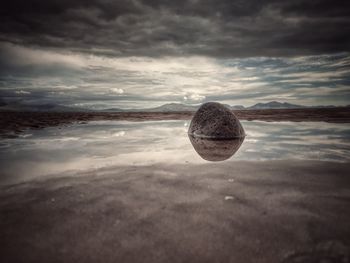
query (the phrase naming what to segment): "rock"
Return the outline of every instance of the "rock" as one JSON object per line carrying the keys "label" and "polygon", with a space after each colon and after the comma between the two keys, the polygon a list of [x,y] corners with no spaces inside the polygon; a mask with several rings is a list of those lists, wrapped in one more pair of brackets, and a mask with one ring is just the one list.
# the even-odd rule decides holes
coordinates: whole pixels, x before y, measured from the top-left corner
{"label": "rock", "polygon": [[243,128],[241,124],[233,112],[221,104],[213,102],[209,102],[202,105],[197,111],[192,119],[191,123],[189,127],[188,134],[197,137],[201,138],[218,139],[229,139],[240,138],[245,137],[245,133]]}

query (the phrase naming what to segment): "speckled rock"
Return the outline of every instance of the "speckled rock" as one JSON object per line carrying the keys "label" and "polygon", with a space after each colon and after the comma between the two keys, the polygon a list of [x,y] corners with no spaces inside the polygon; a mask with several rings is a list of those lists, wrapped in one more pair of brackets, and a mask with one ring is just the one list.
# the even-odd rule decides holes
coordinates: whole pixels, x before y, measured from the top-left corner
{"label": "speckled rock", "polygon": [[197,111],[192,119],[191,123],[189,127],[188,134],[197,137],[201,138],[220,139],[227,139],[240,138],[245,136],[244,130],[241,124],[235,115],[226,107],[219,103],[209,102],[202,105]]}

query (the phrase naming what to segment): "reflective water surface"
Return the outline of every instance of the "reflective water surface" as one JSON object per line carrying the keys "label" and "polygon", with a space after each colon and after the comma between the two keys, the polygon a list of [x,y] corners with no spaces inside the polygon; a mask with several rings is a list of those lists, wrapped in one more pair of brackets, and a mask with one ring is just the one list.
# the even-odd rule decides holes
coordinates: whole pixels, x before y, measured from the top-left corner
{"label": "reflective water surface", "polygon": [[204,160],[211,161],[223,161],[228,159],[231,157],[237,152],[244,140],[244,137],[237,138],[233,139],[206,139],[189,135],[189,138],[193,146],[196,151]]}
{"label": "reflective water surface", "polygon": [[[250,160],[298,159],[309,160],[319,160],[341,162],[348,162],[350,158],[350,124],[337,124],[310,122],[279,122],[273,123],[253,121],[243,121],[242,123],[247,135],[243,143],[239,146],[240,142],[227,148],[227,144],[203,146],[190,140],[187,134],[189,121],[155,121],[139,122],[99,121],[86,124],[77,124],[66,127],[54,127],[26,132],[16,139],[5,139],[0,141],[0,161],[1,171],[0,184],[6,184],[38,176],[80,170],[89,170],[114,165],[124,165],[128,166],[151,165],[161,163],[173,163],[177,164],[196,163],[205,163],[209,160],[223,160],[227,161]],[[212,157],[208,157],[207,153],[212,151],[215,147],[216,151]]]}

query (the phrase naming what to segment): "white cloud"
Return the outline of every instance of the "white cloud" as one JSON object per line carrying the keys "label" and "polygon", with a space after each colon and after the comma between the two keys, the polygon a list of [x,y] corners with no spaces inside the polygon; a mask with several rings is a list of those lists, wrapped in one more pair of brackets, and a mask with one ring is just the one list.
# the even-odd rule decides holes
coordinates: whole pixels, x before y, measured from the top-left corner
{"label": "white cloud", "polygon": [[84,67],[84,59],[82,59],[81,55],[74,53],[61,52],[46,50],[41,50],[33,48],[29,48],[11,44],[7,43],[0,43],[0,48],[3,52],[9,58],[6,62],[16,65],[59,65],[61,64],[67,67],[75,68],[79,68]]}
{"label": "white cloud", "polygon": [[113,137],[121,137],[125,135],[126,134],[125,131],[119,131],[115,133],[114,132]]}
{"label": "white cloud", "polygon": [[23,90],[18,90],[14,92],[17,94],[22,94],[23,95],[27,94],[31,94],[31,92]]}
{"label": "white cloud", "polygon": [[192,95],[187,95],[182,98],[186,101],[198,102],[202,101],[207,97],[202,95],[196,94],[190,94]]}
{"label": "white cloud", "polygon": [[111,88],[109,91],[112,93],[119,94],[123,94],[124,92],[124,90],[120,88]]}

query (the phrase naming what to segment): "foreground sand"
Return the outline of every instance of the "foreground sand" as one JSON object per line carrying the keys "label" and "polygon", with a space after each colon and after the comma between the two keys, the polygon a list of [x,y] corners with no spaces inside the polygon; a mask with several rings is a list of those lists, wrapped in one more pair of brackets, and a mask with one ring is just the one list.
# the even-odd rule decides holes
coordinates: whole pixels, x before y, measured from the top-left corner
{"label": "foreground sand", "polygon": [[182,166],[155,165],[142,167],[112,167],[74,175],[69,173],[64,177],[42,179],[17,185],[1,187],[0,193],[0,262],[189,262],[309,262],[349,262],[350,234],[350,176],[350,165],[346,163],[335,163],[303,161],[270,161],[266,162],[240,162],[210,163],[200,166],[189,164]]}

